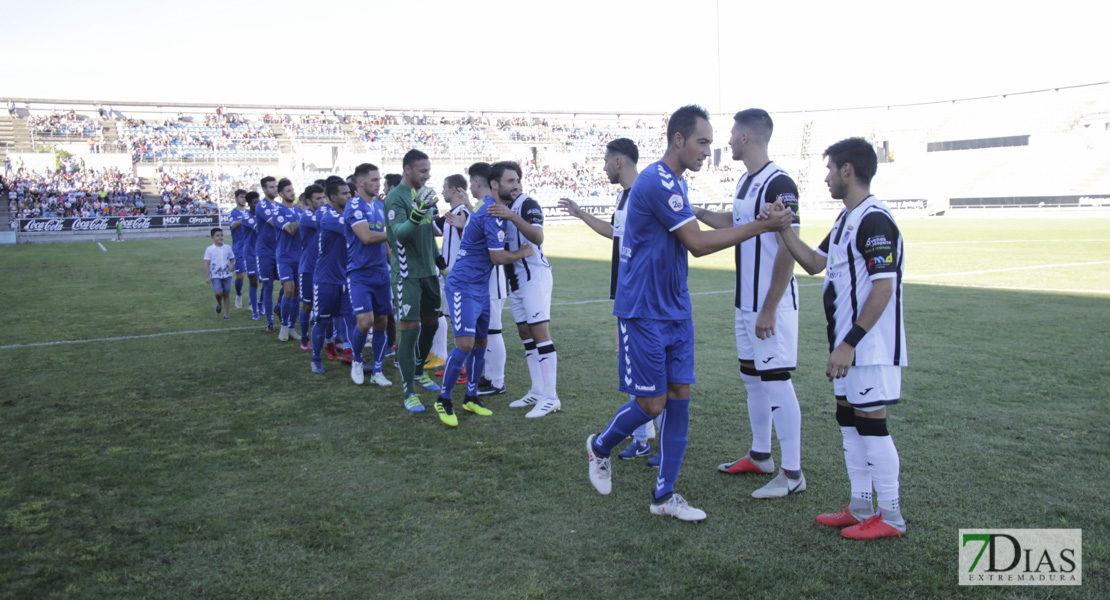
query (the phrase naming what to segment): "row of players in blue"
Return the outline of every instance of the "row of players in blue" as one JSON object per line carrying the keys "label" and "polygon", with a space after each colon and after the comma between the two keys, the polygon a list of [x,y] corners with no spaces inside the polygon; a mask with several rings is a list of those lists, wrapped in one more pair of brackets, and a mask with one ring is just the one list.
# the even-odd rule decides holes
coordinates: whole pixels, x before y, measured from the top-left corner
{"label": "row of players in blue", "polygon": [[[260,182],[263,193],[236,191],[237,207],[228,214],[233,236],[233,252],[246,258],[237,267],[238,272],[251,278],[250,305],[254,320],[266,316],[268,333],[274,331],[274,314],[281,316],[279,340],[285,341],[300,321],[301,349],[313,351],[312,372],[323,373],[322,356],[326,340],[329,344],[336,330],[348,341],[354,363],[360,367],[371,323],[361,323],[354,314],[371,313],[382,325],[372,336],[373,366],[371,381],[383,386],[392,385],[382,374],[382,363],[388,347],[384,322],[392,312],[389,263],[382,201],[371,196],[367,199],[352,194],[351,186],[340,177],[331,177],[321,185],[309,185],[296,205],[293,184],[287,179],[263,178]],[[377,168],[368,164],[356,168],[356,177],[378,174]],[[282,298],[273,305],[273,281],[282,283]],[[361,368],[351,370],[356,382],[361,384]],[[237,297],[241,297],[242,278],[236,278]],[[256,277],[261,289],[260,298],[255,285]]]}

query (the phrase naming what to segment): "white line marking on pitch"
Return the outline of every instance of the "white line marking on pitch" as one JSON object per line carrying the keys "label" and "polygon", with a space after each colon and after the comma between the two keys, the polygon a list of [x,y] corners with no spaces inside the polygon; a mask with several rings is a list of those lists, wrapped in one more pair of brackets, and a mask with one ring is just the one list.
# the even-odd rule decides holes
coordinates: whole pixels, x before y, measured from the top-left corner
{"label": "white line marking on pitch", "polygon": [[77,340],[69,340],[10,345],[0,346],[0,349],[8,349],[25,348],[45,346],[75,344],[84,343],[128,340],[203,333],[257,329],[259,326],[250,326],[246,327],[240,327],[172,332],[127,336]]}
{"label": "white line marking on pitch", "polygon": [[926,278],[956,276],[985,274],[1016,271],[1035,270],[1049,268],[1098,265],[1110,264],[1110,261],[1096,261],[1094,262],[1070,263],[1064,263],[1044,265],[1038,265],[974,271],[970,271],[949,273],[941,273],[918,275],[909,275],[903,278],[906,280],[913,280]]}
{"label": "white line marking on pitch", "polygon": [[105,247],[99,242],[97,242],[98,247],[99,246],[101,250],[105,252],[107,251]]}
{"label": "white line marking on pitch", "polygon": [[922,242],[904,242],[908,246],[943,245],[966,244],[1004,244],[1019,243],[1021,244],[1034,243],[1103,243],[1110,242],[1110,238],[1102,238],[1098,239],[1077,239],[1071,240],[1053,239],[1013,240],[985,240],[963,241],[944,241]]}
{"label": "white line marking on pitch", "polygon": [[[255,329],[259,326],[240,327],[185,331],[79,340],[69,340],[8,345],[0,346],[0,350],[97,342],[116,341],[227,331],[234,331]],[[968,284],[954,284],[938,282],[920,282],[921,285],[929,285],[1015,291],[1029,291],[1065,293],[1110,294],[1108,290],[1059,289],[1003,286],[991,286]],[[1110,260],[1085,263],[1068,263],[981,271],[923,275],[915,278],[951,276],[1056,267],[1106,264],[1110,264]],[[552,303],[551,306],[571,306],[611,302],[610,298],[590,300]],[[698,292],[691,292],[691,296],[711,295],[733,293],[734,289]],[[801,283],[797,287],[811,287],[822,286],[823,282]],[[916,279],[909,276],[904,279]]]}

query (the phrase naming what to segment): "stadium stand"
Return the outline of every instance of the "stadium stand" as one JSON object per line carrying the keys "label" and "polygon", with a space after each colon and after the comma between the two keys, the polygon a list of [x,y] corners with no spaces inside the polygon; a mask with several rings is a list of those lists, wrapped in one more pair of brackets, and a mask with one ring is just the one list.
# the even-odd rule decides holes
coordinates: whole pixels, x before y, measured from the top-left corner
{"label": "stadium stand", "polygon": [[[204,105],[158,106],[130,103],[102,104],[8,99],[9,115],[0,115],[0,148],[6,157],[53,150],[87,158],[97,153],[127,152],[152,211],[209,210],[213,202],[227,207],[233,187],[253,188],[262,173],[290,177],[300,185],[333,173],[344,175],[359,162],[374,162],[386,172],[400,172],[400,158],[411,148],[420,148],[433,157],[436,177],[463,170],[471,161],[513,159],[526,166],[525,189],[549,208],[563,195],[585,203],[608,204],[614,191],[600,169],[606,143],[618,137],[630,137],[640,146],[641,166],[658,159],[665,148],[665,120],[659,114],[545,113],[417,111],[378,108],[282,107]],[[823,151],[830,143],[852,135],[872,141],[882,162],[874,186],[892,206],[923,209],[929,214],[970,207],[1110,206],[1110,83],[1018,94],[907,105],[775,113],[770,155],[796,179],[806,210],[838,210],[838,202],[827,197]],[[727,144],[732,114],[713,116],[716,141],[712,164],[689,177],[692,200],[702,203],[728,203],[743,165],[732,162]]]}

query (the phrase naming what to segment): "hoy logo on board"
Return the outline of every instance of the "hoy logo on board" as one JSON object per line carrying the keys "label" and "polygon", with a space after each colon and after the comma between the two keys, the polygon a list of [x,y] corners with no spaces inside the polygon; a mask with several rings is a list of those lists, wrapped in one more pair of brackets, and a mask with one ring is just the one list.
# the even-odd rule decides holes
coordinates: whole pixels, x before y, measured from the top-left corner
{"label": "hoy logo on board", "polygon": [[1082,537],[1080,529],[960,529],[959,572],[959,585],[1082,585]]}

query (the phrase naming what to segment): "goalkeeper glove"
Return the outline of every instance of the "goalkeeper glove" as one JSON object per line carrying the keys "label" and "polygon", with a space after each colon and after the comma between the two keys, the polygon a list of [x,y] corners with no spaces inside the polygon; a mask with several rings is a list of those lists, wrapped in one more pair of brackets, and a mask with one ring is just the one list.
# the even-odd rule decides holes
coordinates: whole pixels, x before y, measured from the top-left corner
{"label": "goalkeeper glove", "polygon": [[414,200],[414,208],[409,217],[410,221],[416,224],[421,224],[428,212],[434,208],[439,199],[434,190],[429,186],[425,186],[417,193],[417,197]]}

